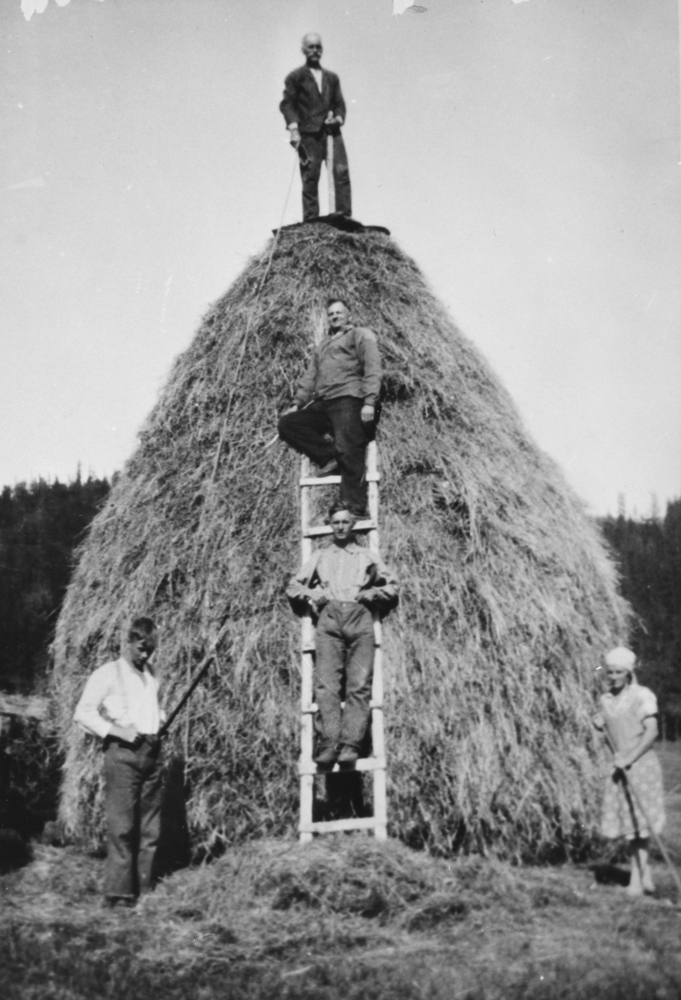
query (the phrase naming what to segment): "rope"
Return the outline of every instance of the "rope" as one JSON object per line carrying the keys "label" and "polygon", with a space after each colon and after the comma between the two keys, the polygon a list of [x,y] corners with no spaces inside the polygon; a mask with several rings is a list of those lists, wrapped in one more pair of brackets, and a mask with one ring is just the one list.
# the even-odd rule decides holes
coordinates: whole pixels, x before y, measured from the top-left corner
{"label": "rope", "polygon": [[291,176],[279,226],[275,232],[275,236],[267,263],[265,271],[256,295],[256,301],[257,301],[268,274],[275,248],[283,225],[296,171],[296,167],[298,162],[296,158]]}

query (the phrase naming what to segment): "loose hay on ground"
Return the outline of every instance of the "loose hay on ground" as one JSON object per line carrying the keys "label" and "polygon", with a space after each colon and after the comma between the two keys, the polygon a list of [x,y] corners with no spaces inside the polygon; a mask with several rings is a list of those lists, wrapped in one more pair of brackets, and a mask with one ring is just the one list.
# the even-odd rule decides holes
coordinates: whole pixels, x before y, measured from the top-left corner
{"label": "loose hay on ground", "polygon": [[[676,997],[681,983],[681,966],[678,960],[678,914],[657,902],[631,902],[620,889],[595,888],[589,871],[569,865],[553,868],[521,868],[479,856],[448,860],[410,851],[402,845],[348,836],[323,839],[311,849],[294,842],[259,841],[230,850],[214,864],[181,871],[164,882],[134,910],[105,910],[97,890],[102,862],[75,851],[36,846],[36,861],[14,877],[0,878],[0,978],[8,1000],[52,997],[69,1000],[122,996],[135,1000],[188,1000],[192,998],[350,1000],[395,1000],[432,1000],[561,997],[565,1000],[589,1000],[594,996],[623,1000]],[[378,890],[391,905],[376,912],[358,912],[369,891]],[[285,910],[277,908],[280,886],[298,886],[298,898]]]}

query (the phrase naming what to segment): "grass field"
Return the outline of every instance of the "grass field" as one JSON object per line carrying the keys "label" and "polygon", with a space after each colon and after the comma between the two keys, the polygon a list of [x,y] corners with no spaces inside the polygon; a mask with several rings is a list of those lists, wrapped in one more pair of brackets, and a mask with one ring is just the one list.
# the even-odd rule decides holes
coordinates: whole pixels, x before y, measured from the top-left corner
{"label": "grass field", "polygon": [[[623,891],[613,857],[600,858],[601,864],[521,868],[474,856],[447,861],[412,852],[394,841],[382,846],[361,834],[322,838],[305,848],[292,841],[261,841],[233,850],[211,865],[185,870],[167,879],[133,910],[103,909],[99,889],[103,861],[75,850],[36,846],[33,863],[0,879],[0,968],[4,1000],[71,1000],[102,998],[200,1000],[261,998],[325,1000],[540,1000],[676,1000],[681,994],[681,918],[674,881],[659,857],[653,858],[658,896],[631,902]],[[681,744],[661,747],[669,819],[664,839],[676,861],[681,862],[681,778]]]}

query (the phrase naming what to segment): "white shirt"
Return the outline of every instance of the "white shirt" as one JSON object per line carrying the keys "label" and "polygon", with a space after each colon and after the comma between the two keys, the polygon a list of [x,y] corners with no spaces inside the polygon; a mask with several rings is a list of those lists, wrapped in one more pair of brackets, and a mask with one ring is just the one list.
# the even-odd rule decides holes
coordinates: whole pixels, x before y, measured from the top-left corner
{"label": "white shirt", "polygon": [[322,91],[322,68],[315,69],[317,68],[310,67],[310,70],[317,84],[320,94]]}
{"label": "white shirt", "polygon": [[109,734],[114,724],[122,727],[133,726],[139,734],[153,735],[158,732],[163,715],[158,706],[158,681],[147,665],[141,671],[130,664],[124,657],[108,662],[94,671],[87,681],[74,715],[74,720],[85,730],[103,738]]}

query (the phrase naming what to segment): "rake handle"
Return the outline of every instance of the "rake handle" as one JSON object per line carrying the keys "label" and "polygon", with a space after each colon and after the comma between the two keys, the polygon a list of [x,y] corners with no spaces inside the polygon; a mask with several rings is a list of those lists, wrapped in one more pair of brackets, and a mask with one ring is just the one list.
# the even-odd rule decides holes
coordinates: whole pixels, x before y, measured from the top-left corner
{"label": "rake handle", "polygon": [[159,730],[157,737],[158,744],[165,738],[169,730],[176,718],[184,707],[217,655],[217,648],[225,633],[229,623],[227,623],[220,631],[218,636],[212,644],[209,651],[200,664],[186,690]]}

